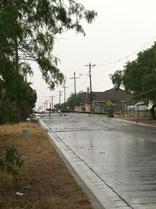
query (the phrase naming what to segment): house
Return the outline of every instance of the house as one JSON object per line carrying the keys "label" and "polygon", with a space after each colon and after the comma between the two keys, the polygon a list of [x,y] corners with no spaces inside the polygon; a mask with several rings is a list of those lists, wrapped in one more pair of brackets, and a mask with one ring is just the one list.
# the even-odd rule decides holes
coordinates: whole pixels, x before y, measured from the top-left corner
{"label": "house", "polygon": [[97,113],[106,113],[108,110],[108,108],[114,108],[112,109],[116,112],[123,112],[127,110],[127,106],[130,95],[128,95],[125,91],[121,89],[117,90],[113,88],[108,90],[107,90],[103,92],[93,92],[92,101],[92,112]]}
{"label": "house", "polygon": [[[109,108],[111,108],[116,112],[121,112],[123,113],[128,110],[127,109],[128,102],[130,98],[130,95],[125,92],[125,91],[121,89],[117,90],[113,88],[102,92],[92,92],[92,103],[89,103],[91,102],[87,100],[80,104],[80,106],[76,106],[75,108],[75,112],[83,112],[90,113],[88,112],[99,113],[107,113]],[[92,112],[91,110],[92,107]]]}
{"label": "house", "polygon": [[80,113],[80,112],[83,113],[81,112],[86,113],[90,113],[90,104],[87,102],[82,103],[84,104],[80,104],[80,106],[75,106],[74,111]]}

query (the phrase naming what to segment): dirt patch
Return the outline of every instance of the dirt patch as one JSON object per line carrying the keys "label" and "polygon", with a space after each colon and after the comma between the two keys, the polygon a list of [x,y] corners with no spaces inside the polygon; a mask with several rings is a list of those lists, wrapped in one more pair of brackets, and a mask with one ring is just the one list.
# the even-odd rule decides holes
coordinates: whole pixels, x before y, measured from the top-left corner
{"label": "dirt patch", "polygon": [[124,119],[124,120],[133,121],[137,123],[141,123],[148,124],[155,126],[156,126],[156,120],[154,120],[148,117],[139,117],[135,116],[123,115],[115,115],[115,118]]}
{"label": "dirt patch", "polygon": [[[21,196],[17,196],[15,191],[14,191],[11,179],[7,174],[3,174],[0,170],[0,209],[92,209],[91,205],[86,195],[82,191],[80,187],[77,184],[52,146],[42,128],[36,123],[21,123],[14,125],[8,125],[0,126],[0,150],[4,147],[8,145],[12,145],[16,147],[20,153],[24,163],[21,169],[19,176],[19,183],[20,187],[19,192],[21,192],[25,195]],[[30,134],[29,140],[25,140],[23,137],[22,130],[26,128],[29,130]]]}

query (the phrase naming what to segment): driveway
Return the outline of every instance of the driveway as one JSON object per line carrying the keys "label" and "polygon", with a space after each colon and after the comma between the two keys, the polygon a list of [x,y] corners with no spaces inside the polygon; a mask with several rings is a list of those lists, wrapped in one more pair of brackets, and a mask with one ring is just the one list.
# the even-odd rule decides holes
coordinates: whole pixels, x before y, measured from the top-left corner
{"label": "driveway", "polygon": [[[66,116],[61,116],[54,114],[50,117],[46,116],[43,119],[53,137],[57,140],[56,145],[60,140],[62,144],[58,149],[62,149],[65,156],[65,148],[61,148],[62,145],[68,148],[68,153],[74,153],[73,157],[67,155],[66,158],[71,164],[80,160],[86,168],[86,174],[88,169],[89,174],[85,177],[85,172],[81,172],[81,179],[86,178],[86,181],[92,184],[91,187],[97,195],[103,207],[113,209],[111,208],[122,209],[128,208],[137,209],[156,209],[156,129],[135,124],[118,119],[109,118],[102,116],[82,114],[66,114]],[[93,174],[96,178],[90,178]],[[73,160],[73,158],[77,158],[77,160]]]}

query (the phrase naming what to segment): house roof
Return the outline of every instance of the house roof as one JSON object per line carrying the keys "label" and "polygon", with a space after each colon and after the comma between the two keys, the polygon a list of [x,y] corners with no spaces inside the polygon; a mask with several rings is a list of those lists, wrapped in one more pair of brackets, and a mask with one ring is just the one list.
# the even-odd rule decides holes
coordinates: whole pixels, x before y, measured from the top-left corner
{"label": "house roof", "polygon": [[108,90],[107,90],[103,92],[93,92],[93,101],[101,101],[110,100],[114,102],[115,101],[128,101],[130,95],[128,95],[125,91],[121,89],[117,90],[113,88]]}

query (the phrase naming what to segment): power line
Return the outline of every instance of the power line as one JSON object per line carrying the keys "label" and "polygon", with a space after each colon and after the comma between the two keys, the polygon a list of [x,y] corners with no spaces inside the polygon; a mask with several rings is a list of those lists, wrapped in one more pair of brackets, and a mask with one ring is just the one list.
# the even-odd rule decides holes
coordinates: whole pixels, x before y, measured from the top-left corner
{"label": "power line", "polygon": [[[84,88],[87,88],[86,83],[87,85],[88,75],[87,77],[83,77],[83,79],[80,79],[80,80],[79,84],[80,82],[79,86],[81,86],[82,92]],[[80,91],[81,91],[81,90],[80,89]]]}
{"label": "power line", "polygon": [[126,59],[127,59],[141,50],[142,48],[155,39],[156,39],[156,36],[155,36],[147,42],[141,47],[136,50],[132,51],[131,53],[126,56],[122,57],[111,62],[110,62],[99,64],[96,65],[106,66],[121,62],[122,61]]}
{"label": "power line", "polygon": [[103,74],[101,77],[100,75],[94,75],[95,78],[102,83],[102,82],[106,81],[106,79]]}
{"label": "power line", "polygon": [[141,93],[133,96],[132,94],[133,98],[139,97],[150,92],[156,91],[156,88],[150,90],[148,90]]}

